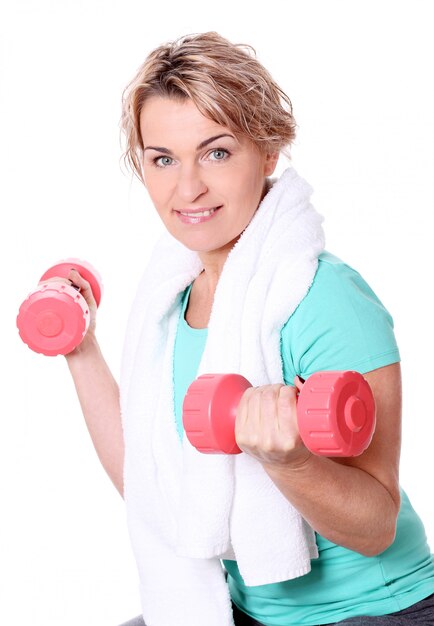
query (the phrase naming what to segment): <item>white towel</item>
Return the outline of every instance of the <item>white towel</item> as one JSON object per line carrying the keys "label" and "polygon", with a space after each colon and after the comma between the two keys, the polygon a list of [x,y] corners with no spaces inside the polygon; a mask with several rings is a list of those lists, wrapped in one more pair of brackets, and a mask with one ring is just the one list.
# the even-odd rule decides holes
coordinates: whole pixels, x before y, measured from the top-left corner
{"label": "white towel", "polygon": [[[156,247],[140,286],[132,311],[126,339],[121,380],[121,396],[126,454],[124,473],[125,498],[130,535],[140,575],[143,615],[147,626],[204,626],[229,626],[233,624],[230,600],[220,561],[222,557],[236,559],[246,585],[268,584],[301,576],[310,571],[310,560],[318,555],[313,531],[279,491],[258,462],[246,454],[232,456],[200,454],[186,439],[180,444],[175,424],[173,398],[173,351],[183,291],[203,269],[198,256],[166,233]],[[317,268],[318,256],[325,246],[320,217],[310,203],[311,187],[290,167],[269,190],[248,226],[228,256],[218,283],[208,329],[208,337],[199,372],[233,372],[243,374],[254,386],[283,382],[280,348],[280,330],[309,290]]]}

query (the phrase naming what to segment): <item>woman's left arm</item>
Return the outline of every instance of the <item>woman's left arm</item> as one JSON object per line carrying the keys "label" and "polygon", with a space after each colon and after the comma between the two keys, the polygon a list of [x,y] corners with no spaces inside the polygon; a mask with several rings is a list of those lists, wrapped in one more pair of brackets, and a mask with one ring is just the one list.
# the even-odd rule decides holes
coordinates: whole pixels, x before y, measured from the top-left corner
{"label": "woman's left arm", "polygon": [[399,465],[401,434],[401,380],[400,365],[396,363],[364,374],[375,396],[377,415],[377,425],[371,444],[361,456],[348,458],[327,458],[314,455],[307,450],[299,437],[296,414],[296,390],[290,386],[274,385],[248,389],[245,393],[238,409],[236,424],[236,439],[240,448],[258,460],[284,496],[290,501],[316,532],[332,542],[368,556],[373,556],[382,552],[393,542],[400,504],[399,483]]}

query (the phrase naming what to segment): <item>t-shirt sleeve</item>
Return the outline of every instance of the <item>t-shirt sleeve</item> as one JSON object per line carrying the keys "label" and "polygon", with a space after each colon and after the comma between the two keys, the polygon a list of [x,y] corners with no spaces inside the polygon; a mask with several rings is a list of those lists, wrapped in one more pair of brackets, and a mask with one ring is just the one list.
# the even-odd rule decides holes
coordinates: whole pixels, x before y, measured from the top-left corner
{"label": "t-shirt sleeve", "polygon": [[360,274],[332,255],[326,253],[320,257],[317,272],[311,288],[281,331],[281,352],[285,384],[293,384],[295,374],[305,378],[316,372],[330,370],[354,370],[363,373],[400,361],[399,352],[394,335],[392,318],[381,302]]}

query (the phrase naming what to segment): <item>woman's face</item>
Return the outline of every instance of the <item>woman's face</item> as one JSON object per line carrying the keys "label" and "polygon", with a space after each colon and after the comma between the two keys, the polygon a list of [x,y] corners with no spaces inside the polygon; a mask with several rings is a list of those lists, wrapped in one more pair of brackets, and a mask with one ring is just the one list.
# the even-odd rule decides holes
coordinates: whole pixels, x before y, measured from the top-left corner
{"label": "woman's face", "polygon": [[234,135],[232,131],[202,115],[191,100],[178,100],[154,96],[145,103],[140,116],[141,132],[144,146],[143,173],[145,185],[161,219],[169,232],[189,249],[204,253],[230,249],[251,220],[264,194],[265,177],[273,173],[279,154],[263,155],[248,138]]}

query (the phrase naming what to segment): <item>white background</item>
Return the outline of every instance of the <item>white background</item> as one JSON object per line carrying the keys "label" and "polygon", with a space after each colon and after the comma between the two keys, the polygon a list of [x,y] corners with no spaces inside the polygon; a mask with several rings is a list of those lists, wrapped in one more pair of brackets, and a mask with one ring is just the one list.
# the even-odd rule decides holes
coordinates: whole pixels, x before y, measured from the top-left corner
{"label": "white background", "polygon": [[433,414],[431,356],[433,349],[431,278],[434,142],[432,71],[434,44],[429,1],[274,0],[256,5],[251,2],[149,2],[134,0],[2,0],[0,12],[1,58],[0,70],[1,216],[0,242],[2,289],[1,313],[0,556],[0,623],[10,626],[115,626],[139,612],[135,567],[130,551],[122,502],[99,466],[83,422],[64,359],[36,356],[20,342],[14,325],[18,306],[48,266],[70,255],[90,260],[104,276],[105,292],[99,315],[99,339],[113,372],[118,375],[123,334],[131,300],[160,225],[142,188],[120,169],[119,123],[121,91],[152,47],[186,33],[215,30],[235,42],[248,42],[292,99],[299,129],[293,165],[315,187],[314,204],[324,216],[329,249],[360,270],[392,313],[403,362],[404,390],[404,433],[401,480],[423,520],[432,546],[434,541],[433,462]]}

